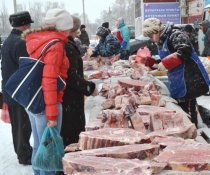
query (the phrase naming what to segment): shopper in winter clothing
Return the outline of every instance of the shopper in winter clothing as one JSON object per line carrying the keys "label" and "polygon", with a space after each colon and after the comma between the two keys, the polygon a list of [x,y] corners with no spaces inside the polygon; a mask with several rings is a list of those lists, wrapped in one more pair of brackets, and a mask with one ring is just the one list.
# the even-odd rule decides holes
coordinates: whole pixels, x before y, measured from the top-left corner
{"label": "shopper in winter clothing", "polygon": [[201,62],[190,43],[189,39],[183,32],[178,29],[174,29],[173,23],[169,22],[164,26],[159,19],[155,18],[148,18],[143,23],[143,34],[148,37],[159,45],[159,54],[161,58],[161,63],[159,63],[159,67],[165,67],[168,71],[168,76],[170,87],[170,93],[173,98],[175,98],[184,111],[191,115],[191,121],[197,126],[196,102],[196,98],[207,93],[209,90],[210,81],[208,75]]}
{"label": "shopper in winter clothing", "polygon": [[127,53],[127,59],[129,58],[130,52],[129,54],[130,46],[130,42],[129,44],[130,38],[130,32],[129,28],[125,25],[124,21],[125,20],[121,17],[117,19],[116,27],[119,29],[121,37],[122,37],[123,41],[121,43],[122,46],[126,49]]}
{"label": "shopper in winter clothing", "polygon": [[2,51],[2,60],[1,65],[2,73],[2,78],[3,101],[8,104],[9,115],[10,117],[12,130],[12,134],[14,149],[17,155],[17,158],[20,164],[29,165],[31,164],[32,147],[30,145],[31,127],[29,119],[27,114],[24,108],[11,98],[5,90],[5,85],[7,81],[14,72],[18,69],[19,65],[19,57],[28,57],[28,54],[26,50],[26,42],[21,39],[21,35],[23,31],[29,28],[33,22],[28,11],[23,11],[10,15],[9,19],[10,23],[13,28],[10,34],[3,44]]}
{"label": "shopper in winter clothing", "polygon": [[89,46],[90,42],[88,34],[86,31],[86,27],[83,23],[80,27],[81,34],[79,38],[81,40],[82,44],[82,45],[87,46]]}
{"label": "shopper in winter clothing", "polygon": [[197,55],[200,55],[199,51],[198,40],[198,34],[196,30],[194,29],[192,25],[188,24],[184,27],[184,28],[183,30],[186,35],[188,35],[189,38],[191,43],[194,48],[195,51]]}
{"label": "shopper in winter clothing", "polygon": [[204,49],[201,55],[201,56],[206,57],[208,57],[209,61],[210,59],[210,24],[209,20],[204,20],[201,25],[201,29],[202,29],[205,36],[204,41]]}
{"label": "shopper in winter clothing", "polygon": [[111,33],[111,30],[109,28],[109,22],[104,22],[103,24],[102,22],[102,27],[104,27],[108,29],[109,33]]}
{"label": "shopper in winter clothing", "polygon": [[95,48],[93,51],[92,55],[89,57],[95,57],[99,55],[103,57],[109,57],[111,56],[120,54],[120,59],[124,60],[127,59],[127,55],[126,50],[122,47],[120,43],[114,35],[110,33],[109,32],[105,27],[99,27],[96,33],[96,35],[100,38],[99,43]]}
{"label": "shopper in winter clothing", "polygon": [[[83,70],[83,61],[81,57],[80,52],[74,40],[80,25],[80,21],[78,17],[73,16],[74,25],[70,32],[70,34],[68,38],[69,40],[65,47],[67,56],[71,65],[68,71],[68,77],[66,81],[66,88],[64,92],[62,107],[63,105],[63,117],[61,131],[61,135],[64,142],[64,146],[68,146],[70,144],[74,143],[78,143],[79,137],[80,132],[85,131],[85,124],[84,101],[84,95],[88,96],[92,95],[93,96],[98,95],[98,91],[94,82],[88,81],[84,79]],[[60,172],[56,174],[62,175],[64,173]]]}
{"label": "shopper in winter clothing", "polygon": [[81,54],[81,57],[84,56],[84,55],[87,51],[88,47],[87,46],[83,46],[80,39],[79,38],[81,34],[81,32],[79,31],[77,31],[77,35],[74,39],[75,42]]}
{"label": "shopper in winter clothing", "polygon": [[[45,104],[45,110],[38,114],[34,114],[28,111],[27,112],[31,121],[32,131],[34,139],[34,143],[32,161],[35,155],[40,144],[41,138],[46,127],[55,127],[59,133],[60,132],[62,120],[62,104],[61,106],[64,90],[64,89],[57,93],[57,79],[59,75],[65,82],[67,75],[67,71],[69,67],[69,62],[65,51],[64,44],[68,42],[68,37],[70,30],[73,26],[73,20],[70,14],[66,11],[62,9],[56,8],[48,11],[44,19],[44,25],[41,29],[28,30],[23,33],[23,37],[26,41],[27,50],[31,58],[38,58],[41,52],[46,45],[53,40],[57,39],[61,42],[56,42],[49,48],[41,59],[44,63],[42,83],[42,86]],[[34,175],[53,175],[56,173],[49,170],[49,172],[34,170]]]}

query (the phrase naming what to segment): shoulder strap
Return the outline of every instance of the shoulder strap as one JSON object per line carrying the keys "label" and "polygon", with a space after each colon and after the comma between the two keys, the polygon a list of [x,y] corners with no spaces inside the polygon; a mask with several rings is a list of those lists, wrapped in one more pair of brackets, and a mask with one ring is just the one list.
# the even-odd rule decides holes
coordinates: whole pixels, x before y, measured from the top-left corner
{"label": "shoulder strap", "polygon": [[40,56],[38,57],[38,61],[40,61],[44,53],[53,45],[57,42],[62,42],[60,43],[65,44],[63,42],[57,39],[51,41],[46,45],[45,45],[41,52]]}

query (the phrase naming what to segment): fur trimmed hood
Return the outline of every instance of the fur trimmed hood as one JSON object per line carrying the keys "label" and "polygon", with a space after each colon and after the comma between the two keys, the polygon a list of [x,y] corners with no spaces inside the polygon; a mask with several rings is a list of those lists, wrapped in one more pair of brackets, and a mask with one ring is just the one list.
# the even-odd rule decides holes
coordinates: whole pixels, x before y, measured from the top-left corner
{"label": "fur trimmed hood", "polygon": [[57,28],[49,26],[45,26],[45,27],[34,28],[32,29],[28,29],[23,32],[21,36],[24,41],[27,36],[28,35],[32,33],[44,31],[57,31],[57,32],[59,31],[55,29]]}
{"label": "fur trimmed hood", "polygon": [[68,38],[66,34],[64,32],[58,31],[53,27],[49,27],[49,26],[47,27],[42,27],[34,29],[29,29],[23,32],[22,34],[22,38],[26,41],[27,51],[29,54],[30,55],[37,51],[38,50],[42,50],[43,47],[49,42],[55,39],[58,39],[64,43],[66,43],[68,42]]}

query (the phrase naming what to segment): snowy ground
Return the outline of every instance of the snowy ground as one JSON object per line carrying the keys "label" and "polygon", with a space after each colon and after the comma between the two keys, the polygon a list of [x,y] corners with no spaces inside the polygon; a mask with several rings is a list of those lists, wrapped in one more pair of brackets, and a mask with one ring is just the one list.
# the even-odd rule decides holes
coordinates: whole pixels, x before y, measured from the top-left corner
{"label": "snowy ground", "polygon": [[5,123],[0,120],[0,175],[33,175],[32,166],[27,166],[21,165],[19,164],[13,147],[11,129],[11,125]]}

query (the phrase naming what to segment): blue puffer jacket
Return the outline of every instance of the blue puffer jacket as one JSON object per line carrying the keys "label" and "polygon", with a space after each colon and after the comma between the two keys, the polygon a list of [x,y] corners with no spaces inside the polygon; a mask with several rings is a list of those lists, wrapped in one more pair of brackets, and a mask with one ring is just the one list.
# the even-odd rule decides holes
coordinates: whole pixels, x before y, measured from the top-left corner
{"label": "blue puffer jacket", "polygon": [[108,34],[110,35],[107,35],[105,39],[100,40],[99,44],[96,46],[94,52],[95,52],[99,55],[103,57],[111,57],[109,56],[120,54],[120,59],[125,60],[126,58],[126,51],[121,45],[119,41],[113,34]]}
{"label": "blue puffer jacket", "polygon": [[4,42],[2,49],[2,62],[1,60],[2,82],[3,100],[9,105],[20,106],[17,102],[10,97],[7,92],[6,92],[4,87],[7,81],[14,72],[18,69],[19,65],[19,57],[28,57],[28,54],[26,50],[26,45],[25,41],[21,39],[21,36],[22,32],[18,30],[14,29],[13,28],[10,34],[6,40]]}
{"label": "blue puffer jacket", "polygon": [[128,27],[124,24],[120,24],[119,28],[118,28],[121,34],[122,39],[123,37],[123,41],[125,41],[127,43],[126,48],[126,50],[130,50],[130,42],[129,44],[130,38],[130,31]]}

